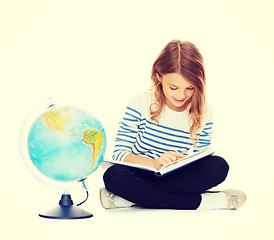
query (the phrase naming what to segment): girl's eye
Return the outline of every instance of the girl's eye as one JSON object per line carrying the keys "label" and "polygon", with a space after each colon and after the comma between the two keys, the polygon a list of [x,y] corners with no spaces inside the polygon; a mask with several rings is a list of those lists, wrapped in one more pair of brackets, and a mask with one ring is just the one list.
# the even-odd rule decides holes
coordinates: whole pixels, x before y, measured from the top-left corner
{"label": "girl's eye", "polygon": [[188,90],[194,90],[194,87],[190,87],[188,88],[186,89]]}
{"label": "girl's eye", "polygon": [[178,88],[174,87],[170,87],[171,90],[176,90]]}

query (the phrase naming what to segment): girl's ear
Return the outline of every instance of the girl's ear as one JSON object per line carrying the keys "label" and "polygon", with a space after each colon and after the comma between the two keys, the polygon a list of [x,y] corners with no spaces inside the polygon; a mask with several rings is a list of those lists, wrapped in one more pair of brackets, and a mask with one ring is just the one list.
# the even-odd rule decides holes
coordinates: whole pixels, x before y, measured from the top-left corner
{"label": "girl's ear", "polygon": [[159,82],[162,83],[162,78],[156,71],[156,77]]}

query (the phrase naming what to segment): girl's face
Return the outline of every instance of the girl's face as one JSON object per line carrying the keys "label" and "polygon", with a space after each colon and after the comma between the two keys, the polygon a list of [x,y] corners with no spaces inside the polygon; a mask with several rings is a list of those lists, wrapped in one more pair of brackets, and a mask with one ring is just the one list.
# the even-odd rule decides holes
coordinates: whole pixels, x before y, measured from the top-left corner
{"label": "girl's face", "polygon": [[168,107],[173,110],[176,111],[180,112],[185,110],[187,106],[186,102],[193,96],[195,90],[191,83],[186,80],[181,74],[175,73],[170,73],[168,74],[164,74],[161,78],[158,74],[157,76],[159,81],[161,81],[165,98],[165,102]]}

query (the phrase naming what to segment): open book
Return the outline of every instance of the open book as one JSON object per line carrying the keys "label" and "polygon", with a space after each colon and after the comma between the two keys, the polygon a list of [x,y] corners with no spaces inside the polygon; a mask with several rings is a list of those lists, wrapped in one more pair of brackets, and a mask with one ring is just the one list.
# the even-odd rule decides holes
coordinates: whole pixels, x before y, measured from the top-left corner
{"label": "open book", "polygon": [[215,152],[209,147],[196,152],[189,151],[187,155],[186,156],[171,163],[164,165],[158,170],[152,167],[144,165],[126,162],[121,162],[108,159],[104,159],[104,162],[108,163],[124,165],[126,166],[133,167],[145,170],[154,172],[156,174],[154,175],[163,176],[165,175],[183,167],[187,166],[187,165],[207,156],[211,155]]}

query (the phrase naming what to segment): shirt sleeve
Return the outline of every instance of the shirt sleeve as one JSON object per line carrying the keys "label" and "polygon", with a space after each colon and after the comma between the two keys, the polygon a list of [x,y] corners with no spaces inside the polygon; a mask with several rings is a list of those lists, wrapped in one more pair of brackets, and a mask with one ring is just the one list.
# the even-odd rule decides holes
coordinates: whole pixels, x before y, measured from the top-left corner
{"label": "shirt sleeve", "polygon": [[201,131],[197,134],[199,138],[199,141],[197,145],[198,151],[210,146],[211,144],[212,137],[213,133],[213,125],[212,110],[210,106],[208,104],[207,106],[207,110],[204,117],[202,126]]}
{"label": "shirt sleeve", "polygon": [[139,104],[140,105],[138,97],[141,97],[139,96],[134,96],[130,101],[127,106],[123,117],[121,121],[119,122],[119,126],[116,138],[115,143],[112,159],[115,161],[124,161],[124,160],[128,154],[132,153],[132,148],[135,142],[136,142],[136,138],[138,133],[138,129],[140,125],[141,119],[141,115],[142,117]]}

